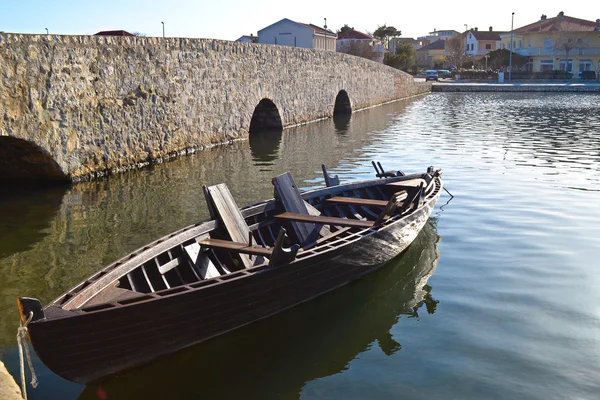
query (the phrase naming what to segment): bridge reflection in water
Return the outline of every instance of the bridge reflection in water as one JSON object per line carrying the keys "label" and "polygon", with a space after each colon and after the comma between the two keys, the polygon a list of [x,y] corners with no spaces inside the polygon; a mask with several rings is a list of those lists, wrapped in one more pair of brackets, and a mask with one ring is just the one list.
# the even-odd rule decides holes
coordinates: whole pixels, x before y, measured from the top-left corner
{"label": "bridge reflection in water", "polygon": [[402,349],[402,337],[392,337],[390,330],[403,318],[418,317],[419,313],[435,313],[437,303],[426,281],[435,271],[439,257],[437,244],[440,239],[435,228],[436,220],[432,218],[406,252],[393,260],[381,270],[347,286],[271,318],[253,324],[130,372],[99,385],[87,386],[79,399],[97,399],[99,392],[110,398],[241,398],[249,399],[297,398],[306,383],[322,377],[330,376],[348,368],[350,361],[376,345],[389,357]]}

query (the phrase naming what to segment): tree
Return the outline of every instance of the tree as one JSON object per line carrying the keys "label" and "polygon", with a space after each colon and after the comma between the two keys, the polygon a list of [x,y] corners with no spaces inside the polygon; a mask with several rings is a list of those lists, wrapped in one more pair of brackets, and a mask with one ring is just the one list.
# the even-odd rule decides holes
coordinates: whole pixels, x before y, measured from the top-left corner
{"label": "tree", "polygon": [[148,36],[146,34],[141,32],[136,31],[134,32],[131,33],[135,36],[144,37]]}
{"label": "tree", "polygon": [[354,30],[354,27],[350,27],[348,24],[344,24],[344,26],[343,26],[338,30],[335,32],[339,35],[341,33],[343,33],[349,31]]}
{"label": "tree", "polygon": [[553,46],[554,50],[561,52],[564,51],[565,53],[565,65],[563,71],[567,72],[569,63],[569,54],[571,50],[578,49],[582,48],[584,42],[583,38],[573,38],[572,35],[568,35],[567,32],[560,32],[555,38]]}
{"label": "tree", "polygon": [[373,37],[380,39],[383,43],[386,48],[391,38],[401,36],[401,31],[397,30],[394,26],[388,26],[384,24],[384,25],[378,27],[373,33]]}
{"label": "tree", "polygon": [[[507,49],[496,49],[488,53],[489,57],[488,62],[488,67],[494,70],[509,66],[510,60],[510,51]],[[513,52],[512,62],[513,68],[519,68],[526,64],[528,60],[528,57],[517,54]],[[485,58],[479,61],[480,65],[485,65]]]}
{"label": "tree", "polygon": [[415,63],[416,56],[416,52],[412,45],[407,43],[402,44],[397,45],[395,54],[388,54],[384,56],[384,64],[391,66],[391,67],[405,71],[408,71]]}
{"label": "tree", "polygon": [[446,62],[455,68],[462,68],[464,63],[472,60],[471,55],[467,54],[465,46],[465,41],[463,37],[458,35],[446,40],[445,46],[446,52]]}

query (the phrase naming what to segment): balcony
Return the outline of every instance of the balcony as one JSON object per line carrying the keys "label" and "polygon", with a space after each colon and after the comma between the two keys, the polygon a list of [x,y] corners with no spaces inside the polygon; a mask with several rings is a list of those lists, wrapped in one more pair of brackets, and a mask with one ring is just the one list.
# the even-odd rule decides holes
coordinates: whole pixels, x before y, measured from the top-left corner
{"label": "balcony", "polygon": [[[528,48],[515,48],[514,51],[517,54],[524,56],[538,56],[555,57],[566,56],[565,51],[561,51],[550,48],[537,48],[532,47]],[[569,57],[574,56],[587,56],[600,55],[600,48],[574,48],[569,51]]]}

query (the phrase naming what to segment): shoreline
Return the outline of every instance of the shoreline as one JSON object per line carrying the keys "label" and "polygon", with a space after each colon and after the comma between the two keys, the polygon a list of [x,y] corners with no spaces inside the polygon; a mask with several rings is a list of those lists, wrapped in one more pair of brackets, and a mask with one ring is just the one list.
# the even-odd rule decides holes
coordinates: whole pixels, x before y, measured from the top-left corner
{"label": "shoreline", "polygon": [[19,387],[16,382],[12,376],[7,370],[3,362],[0,360],[0,399],[7,400],[22,400],[23,398]]}
{"label": "shoreline", "polygon": [[461,82],[437,82],[432,84],[432,92],[585,92],[600,93],[600,83],[594,82],[551,82],[523,82],[501,83],[497,83]]}

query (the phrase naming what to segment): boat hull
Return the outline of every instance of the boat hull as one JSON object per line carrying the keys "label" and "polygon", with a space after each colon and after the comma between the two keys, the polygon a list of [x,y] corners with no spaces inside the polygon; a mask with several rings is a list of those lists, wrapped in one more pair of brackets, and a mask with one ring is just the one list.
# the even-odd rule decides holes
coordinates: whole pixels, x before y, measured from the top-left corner
{"label": "boat hull", "polygon": [[437,195],[428,199],[419,209],[407,217],[373,230],[367,235],[339,246],[332,245],[331,249],[278,267],[270,267],[249,275],[234,276],[222,283],[171,294],[155,299],[137,302],[110,310],[102,310],[58,318],[48,318],[31,323],[29,327],[30,339],[39,357],[49,369],[65,379],[82,384],[101,381],[108,377],[161,356],[174,352],[275,314],[331,291],[378,269],[388,261],[404,251],[416,237],[428,219],[439,196],[439,190]]}

